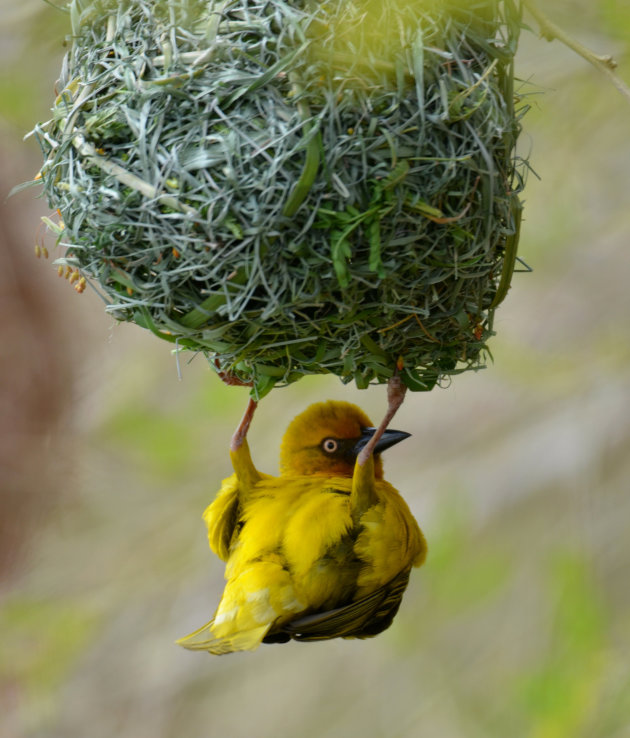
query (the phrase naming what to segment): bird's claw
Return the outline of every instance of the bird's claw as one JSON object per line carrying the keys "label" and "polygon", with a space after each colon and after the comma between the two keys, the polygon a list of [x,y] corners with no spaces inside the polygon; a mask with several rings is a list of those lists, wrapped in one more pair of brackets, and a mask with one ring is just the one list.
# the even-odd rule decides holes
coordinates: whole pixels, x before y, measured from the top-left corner
{"label": "bird's claw", "polygon": [[242,380],[229,371],[222,370],[219,359],[214,359],[214,364],[216,368],[216,372],[220,379],[228,386],[253,386],[253,382]]}

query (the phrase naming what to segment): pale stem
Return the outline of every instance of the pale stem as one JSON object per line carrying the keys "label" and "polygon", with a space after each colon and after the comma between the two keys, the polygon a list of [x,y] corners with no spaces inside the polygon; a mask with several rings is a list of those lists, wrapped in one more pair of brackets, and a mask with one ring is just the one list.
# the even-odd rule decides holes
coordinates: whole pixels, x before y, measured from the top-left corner
{"label": "pale stem", "polygon": [[550,20],[540,9],[534,0],[523,0],[523,4],[539,25],[541,35],[549,41],[556,39],[571,49],[606,75],[622,95],[630,101],[630,88],[614,71],[618,65],[611,55],[599,55],[569,35],[562,29]]}

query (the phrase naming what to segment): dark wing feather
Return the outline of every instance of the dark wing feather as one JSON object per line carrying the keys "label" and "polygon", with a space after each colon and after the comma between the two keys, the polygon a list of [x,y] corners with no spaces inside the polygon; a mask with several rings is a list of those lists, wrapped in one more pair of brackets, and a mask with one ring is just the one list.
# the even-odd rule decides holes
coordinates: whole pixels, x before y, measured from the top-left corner
{"label": "dark wing feather", "polygon": [[401,572],[392,580],[368,595],[339,608],[327,611],[306,615],[274,629],[265,637],[264,642],[285,642],[290,639],[301,641],[313,641],[330,639],[338,637],[351,638],[365,638],[374,636],[388,628],[391,624],[398,610],[408,583],[410,571],[406,570]]}

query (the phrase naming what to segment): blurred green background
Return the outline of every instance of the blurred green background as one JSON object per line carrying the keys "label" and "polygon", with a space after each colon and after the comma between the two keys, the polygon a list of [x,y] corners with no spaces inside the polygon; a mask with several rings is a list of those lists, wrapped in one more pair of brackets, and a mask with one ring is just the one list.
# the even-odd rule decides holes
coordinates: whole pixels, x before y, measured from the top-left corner
{"label": "blurred green background", "polygon": [[[263,646],[257,653],[215,657],[184,651],[172,642],[209,619],[222,592],[222,564],[208,551],[201,513],[229,469],[228,440],[246,404],[246,389],[224,387],[200,358],[175,360],[168,347],[135,326],[114,324],[90,289],[78,296],[48,262],[33,255],[46,205],[32,189],[5,201],[10,188],[36,174],[41,162],[36,143],[21,137],[39,120],[47,119],[62,56],[66,17],[40,0],[0,0],[0,305],[3,317],[0,346],[0,738],[284,738],[385,738],[438,737],[619,738],[630,735],[630,106],[595,69],[560,45],[524,35],[517,72],[532,104],[521,143],[538,175],[529,177],[520,254],[535,272],[516,275],[509,296],[497,314],[493,363],[484,371],[455,378],[450,387],[410,396],[394,423],[414,436],[385,455],[386,477],[404,493],[429,542],[429,559],[413,576],[400,612],[390,630],[373,640]],[[358,402],[376,419],[386,404],[383,387],[360,392],[327,377],[309,378],[262,401],[249,437],[256,463],[263,470],[275,474],[278,444],[288,421],[311,401],[335,397]],[[544,4],[549,14],[591,48],[616,55],[623,79],[630,81],[630,6],[626,0],[555,0]]]}

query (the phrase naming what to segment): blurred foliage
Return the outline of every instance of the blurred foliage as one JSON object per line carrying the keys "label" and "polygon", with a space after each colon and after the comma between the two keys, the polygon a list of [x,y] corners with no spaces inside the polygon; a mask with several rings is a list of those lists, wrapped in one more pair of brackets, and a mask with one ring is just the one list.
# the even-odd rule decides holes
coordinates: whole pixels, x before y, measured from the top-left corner
{"label": "blurred foliage", "polygon": [[625,45],[626,51],[630,46],[630,39],[627,32],[630,27],[630,5],[622,0],[600,0],[600,3],[597,5],[602,23],[602,27],[607,33],[616,38]]}
{"label": "blurred foliage", "polygon": [[[48,116],[53,100],[52,84],[58,75],[61,58],[64,52],[65,38],[69,31],[68,14],[51,4],[47,4],[42,0],[23,0],[19,4],[8,0],[0,0],[0,19],[3,27],[2,44],[0,48],[0,58],[3,62],[5,73],[0,75],[0,112],[2,118],[24,134],[31,129],[35,120],[41,120]],[[10,63],[10,74],[6,70]]]}
{"label": "blurred foliage", "polygon": [[[521,255],[536,271],[518,275],[497,319],[501,328],[492,348],[496,363],[480,374],[455,379],[449,388],[407,401],[395,423],[414,437],[386,454],[386,475],[407,498],[429,541],[429,560],[415,573],[395,624],[375,640],[265,646],[256,653],[216,659],[182,651],[172,642],[211,615],[222,587],[222,566],[209,552],[200,515],[229,468],[226,445],[246,402],[246,390],[222,386],[199,359],[178,368],[169,351],[133,326],[112,326],[95,296],[59,287],[50,263],[33,262],[32,271],[49,271],[51,314],[76,323],[75,337],[58,339],[60,353],[79,343],[72,407],[75,425],[48,442],[64,472],[56,504],[32,537],[28,561],[0,591],[0,737],[5,738],[213,738],[320,737],[407,738],[427,735],[445,738],[623,738],[630,735],[630,592],[626,581],[630,563],[630,374],[627,173],[630,168],[627,103],[594,70],[566,50],[526,35],[518,71],[533,105],[521,146],[531,146],[535,176],[528,183]],[[50,108],[64,21],[50,6],[27,2],[19,14],[7,0],[2,4],[4,76],[0,84],[3,151],[36,152],[32,141],[21,145],[19,137]],[[331,378],[309,378],[264,399],[251,432],[252,451],[260,468],[274,474],[280,437],[290,418],[311,401],[331,397],[359,402],[376,419],[385,405],[381,391],[353,391]],[[613,51],[627,80],[630,18],[626,2],[553,0],[545,9],[599,52]],[[28,248],[42,207],[36,201],[22,226]],[[22,178],[29,178],[38,158],[24,154]],[[3,211],[4,220],[24,211],[12,207]],[[31,351],[12,340],[13,353]]]}

